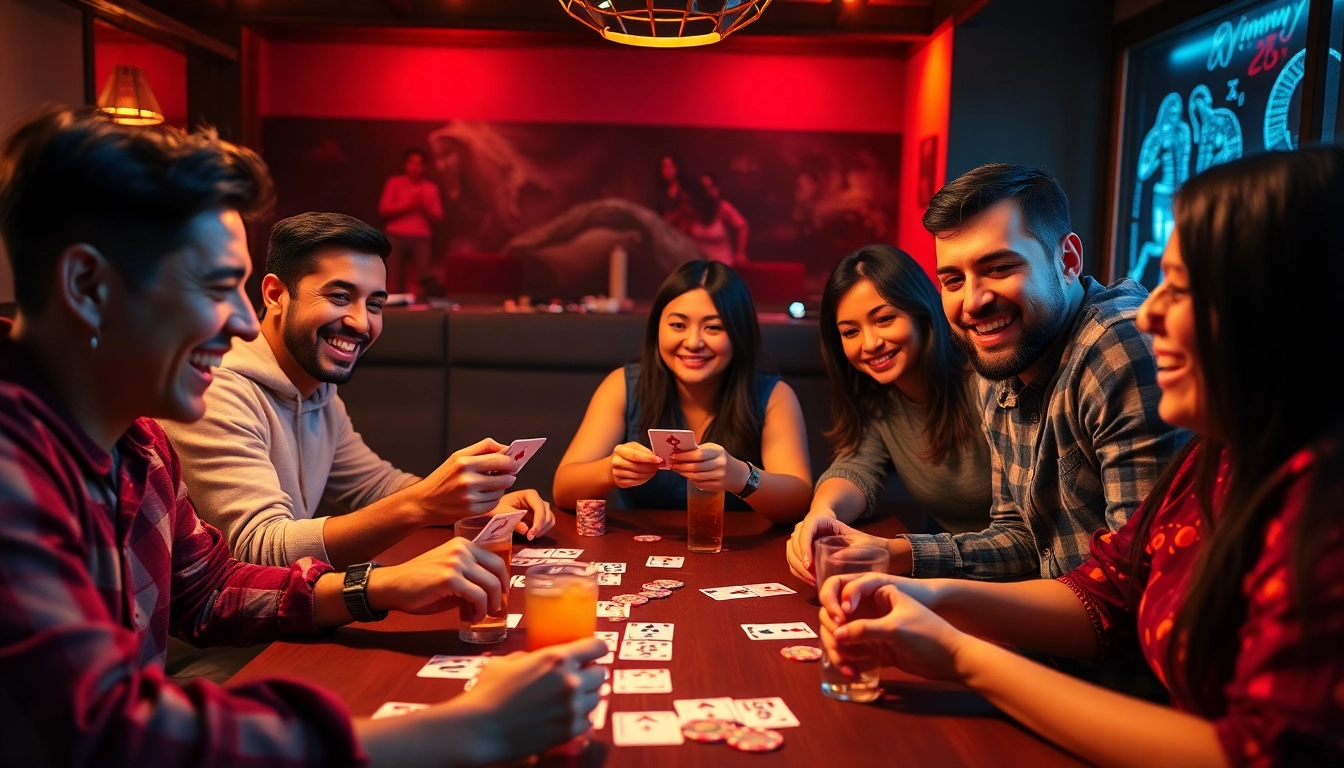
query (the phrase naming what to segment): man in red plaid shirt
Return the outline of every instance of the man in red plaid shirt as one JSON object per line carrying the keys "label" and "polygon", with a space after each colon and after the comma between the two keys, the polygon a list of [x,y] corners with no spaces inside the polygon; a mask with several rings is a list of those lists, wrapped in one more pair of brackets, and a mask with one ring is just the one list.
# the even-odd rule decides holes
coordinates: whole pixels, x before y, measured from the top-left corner
{"label": "man in red plaid shirt", "polygon": [[0,231],[12,262],[18,310],[16,322],[0,324],[0,765],[348,765],[369,762],[492,762],[537,752],[585,731],[604,672],[590,663],[607,651],[597,639],[492,661],[472,690],[448,702],[390,720],[352,722],[340,701],[329,693],[291,681],[264,681],[225,690],[204,681],[178,686],[162,673],[169,633],[198,645],[261,643],[283,635],[312,634],[392,609],[429,614],[469,603],[478,616],[500,603],[502,560],[460,539],[405,563],[367,571],[362,587],[343,595],[343,576],[319,560],[305,558],[286,568],[253,566],[232,559],[219,531],[200,522],[189,502],[176,455],[151,417],[188,421],[202,417],[212,370],[235,337],[255,338],[258,324],[243,290],[251,265],[242,217],[265,209],[273,196],[267,170],[258,156],[212,135],[121,127],[93,111],[50,108],[22,123],[0,148]]}

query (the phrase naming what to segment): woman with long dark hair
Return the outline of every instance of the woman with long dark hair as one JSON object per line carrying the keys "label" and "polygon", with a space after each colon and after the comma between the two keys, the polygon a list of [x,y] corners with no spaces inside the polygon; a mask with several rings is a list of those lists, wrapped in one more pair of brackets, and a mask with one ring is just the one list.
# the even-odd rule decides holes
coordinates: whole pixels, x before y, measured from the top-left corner
{"label": "woman with long dark hair", "polygon": [[[726,509],[753,509],[778,523],[793,523],[805,513],[811,494],[809,465],[803,417],[794,391],[777,376],[758,372],[760,333],[753,302],[742,279],[725,264],[698,260],[686,263],[667,278],[657,293],[646,326],[640,359],[612,372],[599,386],[555,476],[553,494],[556,505],[573,509],[578,499],[603,498],[615,488],[624,507],[636,509],[685,509],[687,479],[704,489],[727,491]],[[691,429],[700,447],[675,454],[670,471],[659,471],[659,459],[645,443],[649,428]]]}
{"label": "woman with long dark hair", "polygon": [[833,463],[819,480],[808,516],[797,525],[786,552],[791,570],[802,580],[813,582],[811,555],[813,539],[834,534],[885,543],[845,525],[872,513],[889,472],[895,471],[913,498],[940,527],[951,534],[986,529],[991,505],[989,450],[975,408],[977,379],[951,335],[936,288],[922,267],[903,251],[887,245],[869,245],[842,259],[829,277],[821,299],[820,328],[823,357],[831,383]]}
{"label": "woman with long dark hair", "polygon": [[[821,588],[823,644],[842,666],[853,641],[878,639],[894,647],[897,664],[922,676],[965,683],[1024,724],[1090,762],[1112,765],[1344,765],[1344,415],[1334,371],[1344,350],[1332,328],[1341,313],[1336,291],[1344,267],[1344,147],[1319,147],[1292,152],[1259,154],[1210,168],[1184,185],[1175,198],[1175,230],[1161,259],[1164,280],[1140,309],[1139,326],[1154,338],[1162,419],[1197,433],[1124,528],[1094,537],[1091,560],[1059,579],[1002,584],[944,580],[915,581],[884,575],[830,579]],[[1058,656],[1095,657],[1136,642],[1170,692],[1172,707],[1141,701],[1066,676],[1004,649],[1007,644]]]}

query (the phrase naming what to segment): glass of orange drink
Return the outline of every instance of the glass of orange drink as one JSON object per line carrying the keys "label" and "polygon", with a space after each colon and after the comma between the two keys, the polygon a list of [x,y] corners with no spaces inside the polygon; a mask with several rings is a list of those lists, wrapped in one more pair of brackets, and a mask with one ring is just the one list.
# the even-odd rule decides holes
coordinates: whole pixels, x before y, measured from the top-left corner
{"label": "glass of orange drink", "polygon": [[[599,592],[596,568],[589,563],[573,562],[569,563],[541,564],[530,567],[526,573],[524,590],[527,627],[528,650],[536,650],[549,646],[593,637],[596,629],[596,605]],[[582,754],[589,746],[590,737],[585,733],[550,751],[551,754],[566,756]]]}

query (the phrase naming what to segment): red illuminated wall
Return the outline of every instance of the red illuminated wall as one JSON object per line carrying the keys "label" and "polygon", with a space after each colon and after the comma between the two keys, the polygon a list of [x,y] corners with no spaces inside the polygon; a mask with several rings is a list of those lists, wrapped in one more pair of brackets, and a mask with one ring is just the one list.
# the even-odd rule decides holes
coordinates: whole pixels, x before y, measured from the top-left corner
{"label": "red illuminated wall", "polygon": [[187,67],[185,54],[133,35],[126,36],[122,31],[100,28],[95,32],[95,79],[97,92],[101,93],[116,64],[130,64],[142,68],[165,116],[165,123],[181,127],[188,127],[187,86]]}
{"label": "red illuminated wall", "polygon": [[727,53],[710,49],[654,50],[619,46],[529,48],[278,42],[265,44],[261,53],[260,109],[263,116],[320,117],[630,124],[822,131],[901,132],[906,65],[899,59]]}
{"label": "red illuminated wall", "polygon": [[937,151],[932,187],[935,191],[945,183],[951,85],[953,28],[950,20],[940,28],[929,42],[906,62],[904,135],[898,215],[898,246],[912,255],[932,276],[936,265],[933,238],[920,224],[928,201],[918,199],[921,145],[929,136],[936,137]]}

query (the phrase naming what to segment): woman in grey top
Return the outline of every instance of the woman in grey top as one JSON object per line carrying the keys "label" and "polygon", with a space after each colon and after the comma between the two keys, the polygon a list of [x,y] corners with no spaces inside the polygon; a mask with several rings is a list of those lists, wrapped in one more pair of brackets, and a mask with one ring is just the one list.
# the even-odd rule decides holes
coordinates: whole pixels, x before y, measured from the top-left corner
{"label": "woman in grey top", "polygon": [[787,558],[794,575],[813,583],[812,542],[817,537],[835,534],[887,543],[845,525],[872,513],[888,473],[894,469],[911,495],[940,527],[952,533],[983,530],[989,524],[991,474],[989,452],[976,407],[976,379],[962,352],[955,346],[935,287],[923,269],[907,254],[891,246],[872,244],[844,258],[833,271],[824,290],[820,322],[823,356],[832,385],[832,430],[827,434],[834,446],[834,461],[818,482],[808,515],[796,526],[787,548]]}

